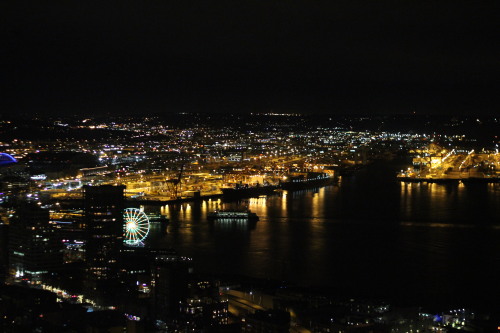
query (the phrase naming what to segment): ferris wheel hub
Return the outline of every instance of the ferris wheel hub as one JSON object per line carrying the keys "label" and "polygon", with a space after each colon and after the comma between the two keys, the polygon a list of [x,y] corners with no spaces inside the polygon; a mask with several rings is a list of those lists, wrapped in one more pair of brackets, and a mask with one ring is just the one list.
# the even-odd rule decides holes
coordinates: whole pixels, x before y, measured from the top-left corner
{"label": "ferris wheel hub", "polygon": [[142,211],[136,208],[126,208],[123,215],[124,221],[124,243],[128,245],[136,246],[140,246],[144,244],[143,242],[147,236],[149,232],[150,227],[150,223],[148,218],[146,214]]}

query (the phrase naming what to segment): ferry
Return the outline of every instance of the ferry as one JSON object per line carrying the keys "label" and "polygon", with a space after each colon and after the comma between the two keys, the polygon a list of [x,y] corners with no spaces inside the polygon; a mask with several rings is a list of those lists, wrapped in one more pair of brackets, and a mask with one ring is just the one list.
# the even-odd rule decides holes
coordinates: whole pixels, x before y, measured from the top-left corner
{"label": "ferry", "polygon": [[300,190],[311,188],[320,187],[328,185],[334,182],[334,178],[329,175],[325,173],[319,172],[310,172],[291,176],[289,176],[286,181],[281,182],[280,187],[281,189],[289,191]]}
{"label": "ferry", "polygon": [[165,215],[152,213],[148,213],[146,214],[151,224],[155,224],[168,225],[169,221],[169,220]]}
{"label": "ferry", "polygon": [[260,219],[259,218],[256,213],[254,213],[248,210],[244,211],[222,210],[216,210],[218,211],[211,212],[207,214],[207,219],[212,220],[240,220],[257,221]]}

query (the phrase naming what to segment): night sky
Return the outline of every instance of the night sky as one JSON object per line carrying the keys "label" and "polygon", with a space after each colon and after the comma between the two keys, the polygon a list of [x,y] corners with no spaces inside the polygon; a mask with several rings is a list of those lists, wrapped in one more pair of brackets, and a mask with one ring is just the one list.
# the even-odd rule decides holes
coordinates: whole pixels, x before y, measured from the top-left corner
{"label": "night sky", "polygon": [[344,113],[498,113],[500,84],[500,1],[374,1],[297,1],[291,0],[163,1],[50,1],[1,3],[1,57],[2,63],[0,112],[128,113],[189,111],[212,112],[232,112],[274,110]]}

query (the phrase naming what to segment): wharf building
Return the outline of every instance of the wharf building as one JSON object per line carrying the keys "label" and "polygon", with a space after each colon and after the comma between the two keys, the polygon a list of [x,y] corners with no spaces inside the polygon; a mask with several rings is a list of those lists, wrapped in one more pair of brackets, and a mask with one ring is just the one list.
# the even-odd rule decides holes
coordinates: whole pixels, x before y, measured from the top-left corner
{"label": "wharf building", "polygon": [[86,239],[85,250],[85,284],[84,288],[86,296],[102,306],[108,306],[115,305],[116,296],[120,290],[120,269],[119,262],[120,250],[123,245],[123,226],[124,194],[125,186],[118,186],[104,185],[102,186],[84,186],[84,227]]}
{"label": "wharf building", "polygon": [[57,236],[55,228],[49,223],[49,212],[39,207],[34,203],[23,203],[19,207],[14,218],[11,221],[9,228],[9,254],[10,276],[17,280],[23,280],[35,284],[40,282],[42,275],[61,268],[62,262],[62,244]]}

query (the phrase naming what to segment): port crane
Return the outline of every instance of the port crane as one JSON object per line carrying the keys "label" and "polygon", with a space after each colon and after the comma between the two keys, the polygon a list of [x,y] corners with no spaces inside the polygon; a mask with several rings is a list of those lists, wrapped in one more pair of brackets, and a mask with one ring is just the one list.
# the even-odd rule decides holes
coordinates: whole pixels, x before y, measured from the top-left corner
{"label": "port crane", "polygon": [[176,177],[175,178],[167,179],[166,181],[167,187],[171,195],[171,198],[175,199],[179,198],[179,191],[181,184],[184,167],[186,163],[185,157],[181,154],[181,160],[178,173]]}

